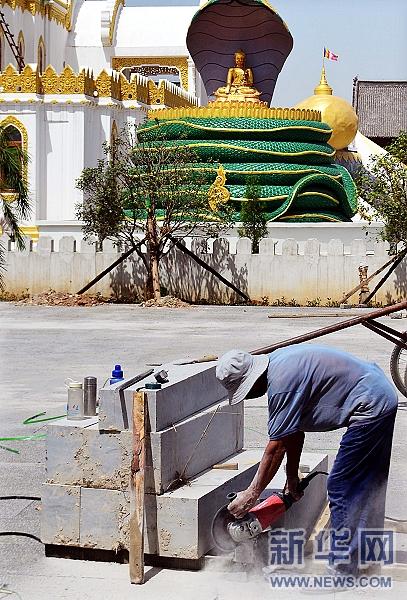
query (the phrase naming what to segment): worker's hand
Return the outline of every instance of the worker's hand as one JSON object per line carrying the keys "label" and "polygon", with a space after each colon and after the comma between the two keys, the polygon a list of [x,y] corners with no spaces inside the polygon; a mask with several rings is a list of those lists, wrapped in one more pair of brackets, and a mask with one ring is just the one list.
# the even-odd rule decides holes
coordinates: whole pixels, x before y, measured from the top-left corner
{"label": "worker's hand", "polygon": [[237,498],[230,503],[227,508],[232,515],[236,518],[241,518],[255,505],[257,501],[257,497],[251,489],[249,488],[237,493]]}
{"label": "worker's hand", "polygon": [[299,480],[298,476],[293,478],[287,478],[286,483],[284,487],[283,493],[286,494],[291,494],[291,495],[295,501],[297,501],[303,497],[304,493],[303,491],[299,489]]}

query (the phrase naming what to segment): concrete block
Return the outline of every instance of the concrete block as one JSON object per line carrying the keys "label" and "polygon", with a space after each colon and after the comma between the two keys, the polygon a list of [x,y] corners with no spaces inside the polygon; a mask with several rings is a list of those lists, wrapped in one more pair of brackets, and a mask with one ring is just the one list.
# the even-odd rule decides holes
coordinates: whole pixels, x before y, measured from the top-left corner
{"label": "concrete block", "polygon": [[160,494],[164,492],[178,479],[180,475],[188,479],[224,460],[242,449],[243,445],[244,423],[244,408],[242,403],[232,406],[226,401],[205,410],[177,424],[162,431],[150,433],[146,459],[147,466],[146,483],[147,492]]}
{"label": "concrete block", "polygon": [[76,486],[54,485],[45,483],[42,487],[41,537],[43,543],[70,546],[78,546],[80,542],[80,532],[79,528],[80,518],[80,487]]}
{"label": "concrete block", "polygon": [[328,256],[343,256],[344,252],[344,246],[341,240],[337,239],[331,239],[328,244],[327,248],[327,252]]}
{"label": "concrete block", "polygon": [[51,237],[47,236],[40,236],[37,243],[36,250],[37,254],[40,255],[45,256],[49,256],[52,251],[53,253],[53,240]]}
{"label": "concrete block", "polygon": [[[157,497],[157,530],[158,554],[162,556],[196,559],[202,556],[211,549],[210,525],[217,510],[227,502],[226,496],[229,492],[238,491],[246,488],[252,480],[262,455],[262,450],[251,450],[243,452],[233,459],[239,463],[239,471],[209,471],[191,481],[189,485]],[[307,489],[305,496],[290,509],[277,525],[288,528],[303,528],[310,532],[315,524],[326,498],[326,478],[321,476],[314,479]],[[281,491],[285,482],[285,473],[283,465],[273,480],[272,487],[267,488],[262,498],[276,491]],[[311,455],[307,455],[311,470],[323,470],[327,465],[327,457],[323,455]]]}
{"label": "concrete block", "polygon": [[249,256],[252,252],[252,243],[250,239],[246,237],[243,237],[238,239],[236,246],[236,253],[239,254],[249,254]]}
{"label": "concrete block", "polygon": [[294,256],[298,255],[298,244],[296,240],[290,238],[283,241],[282,246],[282,255],[289,256]]}
{"label": "concrete block", "polygon": [[47,482],[68,485],[79,485],[96,488],[103,488],[116,490],[127,489],[129,480],[131,459],[132,437],[131,431],[126,431],[119,433],[101,433],[98,428],[97,417],[80,421],[70,421],[64,419],[48,426],[46,472]]}
{"label": "concrete block", "polygon": [[213,517],[219,508],[227,503],[226,497],[228,493],[244,489],[249,485],[256,471],[262,452],[249,450],[234,457],[234,462],[238,462],[240,468],[236,471],[211,470],[191,480],[189,484],[174,491],[156,497],[157,503],[157,551],[160,556],[196,559],[202,556],[212,548],[212,542],[210,530]]}
{"label": "concrete block", "polygon": [[[43,484],[42,491],[41,536],[42,541],[46,544],[115,550],[122,548],[128,549],[129,543],[130,497],[127,490],[119,491],[115,490],[88,488],[77,486],[67,486],[56,484]],[[151,495],[145,495],[145,552],[149,554],[157,554],[156,497]]]}
{"label": "concrete block", "polygon": [[[159,431],[171,426],[226,397],[226,391],[216,378],[214,362],[183,365],[166,364],[157,368],[167,370],[170,381],[159,390],[147,392],[148,416],[148,429],[153,432]],[[130,428],[132,420],[132,405],[134,392],[142,387],[146,381],[154,380],[153,375],[129,387],[120,393],[119,390],[121,383],[106,387],[99,390],[99,429],[105,431],[119,431]],[[145,371],[147,367],[140,367],[139,372]]]}
{"label": "concrete block", "polygon": [[130,511],[129,496],[128,491],[122,491],[101,489],[81,488],[80,517],[80,547],[89,548],[97,548],[117,551],[121,548],[128,548],[129,522]]}
{"label": "concrete block", "polygon": [[72,253],[76,251],[76,241],[74,237],[75,236],[64,236],[60,239],[59,244],[59,253],[67,252],[68,253]]}
{"label": "concrete block", "polygon": [[259,245],[259,254],[270,255],[274,255],[275,251],[275,241],[271,238],[264,238],[260,240]]}

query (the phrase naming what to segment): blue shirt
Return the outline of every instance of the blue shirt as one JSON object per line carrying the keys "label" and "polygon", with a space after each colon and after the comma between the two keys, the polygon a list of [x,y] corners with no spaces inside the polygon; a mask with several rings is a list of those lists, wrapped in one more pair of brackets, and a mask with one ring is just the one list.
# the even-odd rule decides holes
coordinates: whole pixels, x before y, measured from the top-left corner
{"label": "blue shirt", "polygon": [[268,431],[270,440],[275,440],[298,431],[328,431],[351,425],[361,420],[374,419],[395,410],[397,406],[397,395],[395,389],[383,372],[376,364],[364,361],[352,355],[332,348],[314,345],[302,344],[279,349],[270,354],[267,374],[268,384],[268,406],[269,412]]}

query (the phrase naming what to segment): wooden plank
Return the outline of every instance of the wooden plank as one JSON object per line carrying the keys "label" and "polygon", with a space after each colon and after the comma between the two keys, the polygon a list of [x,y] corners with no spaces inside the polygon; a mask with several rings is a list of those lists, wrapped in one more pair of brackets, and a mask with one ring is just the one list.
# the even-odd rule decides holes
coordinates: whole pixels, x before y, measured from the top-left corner
{"label": "wooden plank", "polygon": [[305,554],[313,554],[315,541],[319,533],[324,530],[328,530],[330,526],[330,510],[328,501],[324,506],[314,526],[313,530],[310,535],[305,545]]}
{"label": "wooden plank", "polygon": [[131,583],[140,584],[144,583],[144,478],[145,456],[145,394],[142,392],[135,392],[133,396],[133,414],[132,418],[133,430],[133,454],[131,467],[130,488],[130,514],[129,537],[129,573]]}

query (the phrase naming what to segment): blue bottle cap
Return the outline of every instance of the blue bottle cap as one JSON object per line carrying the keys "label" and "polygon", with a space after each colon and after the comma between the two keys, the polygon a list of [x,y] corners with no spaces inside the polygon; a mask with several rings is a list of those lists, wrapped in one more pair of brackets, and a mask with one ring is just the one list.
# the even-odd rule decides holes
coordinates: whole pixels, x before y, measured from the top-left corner
{"label": "blue bottle cap", "polygon": [[117,364],[112,372],[112,378],[119,378],[117,379],[123,378],[123,371],[120,364]]}

